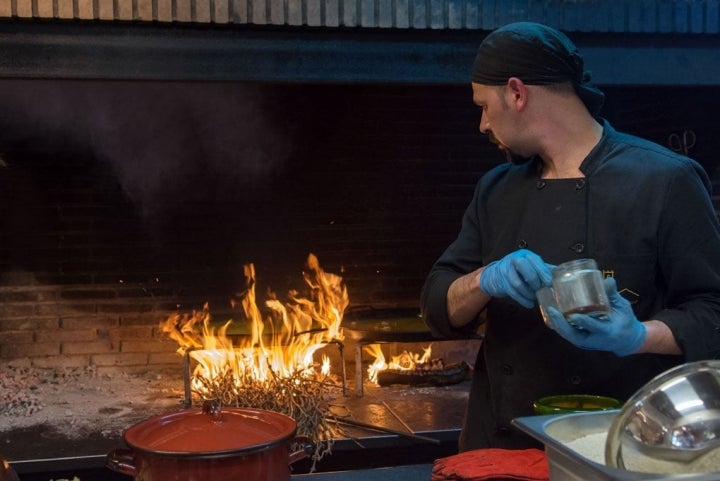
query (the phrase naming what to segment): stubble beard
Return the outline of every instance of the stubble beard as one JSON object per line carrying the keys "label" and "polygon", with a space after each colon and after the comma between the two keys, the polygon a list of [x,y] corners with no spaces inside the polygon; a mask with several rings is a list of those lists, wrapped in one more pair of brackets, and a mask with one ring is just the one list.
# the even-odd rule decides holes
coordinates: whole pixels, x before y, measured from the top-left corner
{"label": "stubble beard", "polygon": [[492,132],[488,133],[490,142],[496,145],[500,151],[505,157],[506,161],[514,165],[519,165],[526,162],[530,159],[521,155],[513,151],[508,147],[499,141],[496,136]]}

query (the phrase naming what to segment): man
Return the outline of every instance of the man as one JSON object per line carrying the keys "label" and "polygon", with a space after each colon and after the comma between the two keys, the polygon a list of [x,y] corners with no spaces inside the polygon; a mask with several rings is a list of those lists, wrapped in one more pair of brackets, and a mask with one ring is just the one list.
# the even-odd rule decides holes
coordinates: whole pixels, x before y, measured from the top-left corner
{"label": "man", "polygon": [[[474,333],[483,320],[485,337],[477,357],[460,444],[461,451],[486,447],[523,448],[536,446],[535,442],[511,426],[513,418],[533,414],[532,401],[545,395],[577,393],[606,395],[625,400],[653,377],[677,364],[720,355],[720,230],[710,196],[710,181],[699,163],[653,143],[615,131],[609,123],[597,117],[605,96],[592,85],[575,46],[564,34],[541,24],[523,22],[508,25],[491,33],[480,45],[472,72],[472,100],[481,110],[479,129],[506,154],[509,162],[484,174],[465,213],[459,235],[432,267],[422,293],[423,317],[435,335],[442,337]],[[550,284],[552,265],[579,258],[594,258],[603,272],[612,310],[604,320],[573,313],[573,328],[557,309],[552,312],[551,329],[544,325],[535,301],[535,290]]]}

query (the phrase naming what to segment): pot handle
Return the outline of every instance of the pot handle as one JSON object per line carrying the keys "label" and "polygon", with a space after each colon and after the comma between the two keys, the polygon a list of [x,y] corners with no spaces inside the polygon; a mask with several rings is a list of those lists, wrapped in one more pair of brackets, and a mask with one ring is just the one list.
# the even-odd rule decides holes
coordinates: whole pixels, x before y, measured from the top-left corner
{"label": "pot handle", "polygon": [[222,422],[222,409],[219,400],[206,400],[203,402],[202,409],[203,414],[208,415],[213,421],[218,422]]}
{"label": "pot handle", "polygon": [[308,457],[312,455],[313,451],[315,450],[315,446],[313,442],[309,437],[300,436],[295,438],[292,442],[292,444],[297,445],[299,449],[289,454],[289,464],[292,464],[298,461]]}
{"label": "pot handle", "polygon": [[137,474],[137,469],[134,465],[134,454],[132,450],[126,449],[116,449],[107,454],[106,461],[106,467],[114,471],[130,476],[135,477]]}

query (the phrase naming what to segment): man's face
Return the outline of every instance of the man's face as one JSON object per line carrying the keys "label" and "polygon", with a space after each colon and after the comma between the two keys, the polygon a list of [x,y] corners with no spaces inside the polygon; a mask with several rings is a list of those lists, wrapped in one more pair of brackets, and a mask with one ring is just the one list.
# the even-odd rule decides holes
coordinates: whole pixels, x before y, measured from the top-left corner
{"label": "man's face", "polygon": [[481,109],[481,117],[478,130],[489,137],[490,142],[495,143],[510,163],[522,163],[528,159],[519,154],[510,147],[517,129],[513,120],[513,112],[504,96],[506,92],[506,86],[489,86],[476,83],[472,83],[473,103]]}

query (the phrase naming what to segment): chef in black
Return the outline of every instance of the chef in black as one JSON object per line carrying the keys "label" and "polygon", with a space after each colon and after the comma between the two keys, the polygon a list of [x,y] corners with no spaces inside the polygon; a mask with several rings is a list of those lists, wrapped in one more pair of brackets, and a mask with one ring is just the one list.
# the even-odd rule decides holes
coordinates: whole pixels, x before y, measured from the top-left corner
{"label": "chef in black", "polygon": [[[457,238],[433,265],[421,294],[424,319],[435,335],[445,337],[475,333],[483,321],[485,337],[477,356],[460,444],[460,451],[486,447],[511,448],[536,447],[535,441],[511,427],[512,418],[533,414],[532,402],[545,395],[575,393],[607,395],[625,400],[657,374],[681,363],[717,357],[720,353],[720,230],[710,195],[710,181],[699,163],[648,141],[615,131],[610,124],[597,116],[605,96],[592,85],[575,45],[562,33],[541,24],[524,22],[507,25],[491,33],[480,45],[472,72],[473,101],[481,111],[479,129],[506,154],[509,162],[492,169],[479,180]],[[573,313],[576,330],[555,310],[551,329],[544,325],[535,301],[535,290],[550,283],[552,265],[579,258],[594,258],[603,273],[612,308],[605,321]]]}

